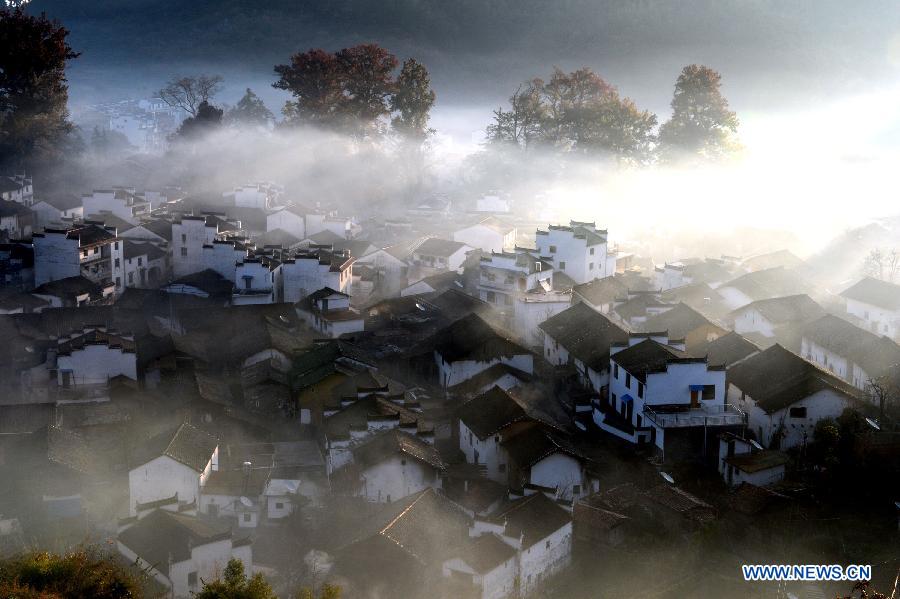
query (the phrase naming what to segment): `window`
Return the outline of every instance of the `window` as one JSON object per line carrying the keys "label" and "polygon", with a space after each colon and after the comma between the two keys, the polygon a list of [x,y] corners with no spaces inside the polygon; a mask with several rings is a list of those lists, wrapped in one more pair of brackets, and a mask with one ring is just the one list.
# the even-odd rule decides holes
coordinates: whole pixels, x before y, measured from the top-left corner
{"label": "window", "polygon": [[630,389],[631,381],[631,377],[630,373],[626,373],[625,378],[625,386]]}
{"label": "window", "polygon": [[619,368],[618,364],[614,364],[613,370],[615,379],[618,379],[619,373]]}
{"label": "window", "polygon": [[512,297],[508,295],[504,295],[504,302],[506,306],[512,305],[513,301],[512,302]]}
{"label": "window", "polygon": [[116,286],[119,287],[121,286],[121,279],[120,277],[116,277]]}
{"label": "window", "polygon": [[611,403],[614,407],[615,406],[617,399],[617,397],[615,393],[612,393],[611,396]]}
{"label": "window", "polygon": [[405,459],[401,459],[401,465],[404,466],[406,465],[406,461]]}
{"label": "window", "polygon": [[638,397],[643,399],[644,387],[643,383],[639,382],[638,383]]}
{"label": "window", "polygon": [[549,246],[549,251],[550,253],[554,253],[557,251],[557,247],[553,245]]}
{"label": "window", "polygon": [[280,502],[276,502],[275,504],[275,508],[279,510],[283,509],[284,507],[284,503]]}
{"label": "window", "polygon": [[181,237],[181,239],[182,243],[186,243],[186,234],[182,234]]}
{"label": "window", "polygon": [[183,247],[181,249],[181,255],[182,257],[186,257],[187,255],[187,248]]}
{"label": "window", "polygon": [[82,251],[82,255],[83,257],[87,257],[88,255],[88,249],[87,251],[86,249]]}
{"label": "window", "polygon": [[589,263],[589,270],[593,270],[594,268],[594,263]]}
{"label": "window", "polygon": [[496,296],[495,292],[491,291],[487,291],[486,298],[487,302],[491,303],[495,303],[496,301]]}
{"label": "window", "polygon": [[501,442],[500,441],[500,439],[499,435],[496,435],[494,438],[494,442],[497,443]]}
{"label": "window", "polygon": [[807,407],[793,407],[789,409],[789,414],[791,418],[807,418]]}
{"label": "window", "polygon": [[702,398],[704,400],[710,400],[715,399],[715,394],[716,390],[715,385],[703,385]]}
{"label": "window", "polygon": [[244,513],[243,516],[243,521],[246,522],[250,522],[252,518],[252,514],[250,513]]}
{"label": "window", "polygon": [[579,495],[581,492],[581,485],[573,485],[572,490],[573,495]]}
{"label": "window", "polygon": [[548,539],[545,544],[545,548],[549,549],[550,547],[550,542]]}
{"label": "window", "polygon": [[595,248],[591,247],[589,251],[590,256],[595,254]]}
{"label": "window", "polygon": [[566,268],[566,263],[565,261],[561,261],[560,264],[560,268],[561,270],[565,270]]}
{"label": "window", "polygon": [[120,266],[120,260],[119,258],[115,258],[114,262],[114,266],[115,268],[119,268]]}
{"label": "window", "polygon": [[504,463],[498,465],[498,472],[501,473],[505,473],[506,471],[507,465]]}
{"label": "window", "polygon": [[135,273],[128,273],[128,283],[131,284],[133,283],[133,274]]}
{"label": "window", "polygon": [[142,257],[138,257],[138,263],[137,261],[138,266],[141,266],[142,264]]}
{"label": "window", "polygon": [[191,587],[196,587],[197,585],[198,577],[197,572],[189,572],[188,575],[188,585]]}

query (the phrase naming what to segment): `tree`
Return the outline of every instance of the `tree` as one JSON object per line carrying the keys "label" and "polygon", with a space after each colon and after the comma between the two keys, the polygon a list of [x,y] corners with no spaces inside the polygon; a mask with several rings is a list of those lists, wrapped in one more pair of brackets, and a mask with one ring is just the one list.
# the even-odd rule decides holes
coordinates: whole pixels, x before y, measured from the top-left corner
{"label": "tree", "polygon": [[397,79],[394,92],[390,99],[390,110],[395,114],[391,122],[394,131],[409,141],[422,143],[432,131],[428,126],[430,111],[436,101],[436,95],[431,87],[430,76],[426,68],[413,58],[409,58],[403,64],[399,75]]}
{"label": "tree", "polygon": [[208,582],[204,581],[202,590],[194,595],[194,599],[277,599],[276,595],[261,573],[257,573],[250,577],[246,575],[243,564],[240,560],[232,558],[228,563],[221,579]]}
{"label": "tree", "polygon": [[[329,584],[325,584],[321,588],[318,595],[318,599],[341,599],[342,593],[341,587]],[[312,589],[304,588],[299,591],[296,596],[296,599],[317,599]]]}
{"label": "tree", "polygon": [[308,123],[327,126],[337,125],[342,117],[343,91],[343,76],[336,56],[321,49],[313,49],[292,55],[290,64],[274,66],[279,79],[273,84],[274,88],[290,91],[295,100],[286,102],[283,112],[288,123]]}
{"label": "tree", "polygon": [[107,156],[117,154],[134,149],[125,135],[120,132],[101,128],[95,126],[93,130],[90,142],[90,150],[96,156]]}
{"label": "tree", "polygon": [[542,95],[544,88],[543,80],[538,79],[533,80],[519,87],[509,100],[511,107],[509,111],[504,111],[501,107],[494,111],[494,121],[487,129],[488,143],[513,146],[517,146],[527,150],[542,138],[546,121],[546,108],[543,103]]}
{"label": "tree", "polygon": [[876,247],[869,252],[864,260],[863,269],[863,273],[868,276],[889,282],[894,282],[900,272],[900,252],[896,249],[892,249],[888,251],[884,251]]}
{"label": "tree", "polygon": [[675,159],[692,156],[707,159],[720,158],[737,148],[734,138],[739,123],[736,114],[729,109],[728,103],[720,91],[721,77],[719,73],[708,67],[694,64],[684,67],[676,82],[674,95],[671,104],[673,111],[672,118],[661,126],[659,134],[660,151],[664,159]]}
{"label": "tree", "polygon": [[143,595],[144,582],[139,575],[120,566],[118,562],[90,549],[85,549],[59,555],[43,552],[32,552],[0,562],[0,596],[28,599],[61,599],[89,597],[99,599],[140,599]]}
{"label": "tree", "polygon": [[197,116],[201,105],[210,101],[220,89],[223,80],[221,76],[197,75],[199,76],[186,76],[173,78],[159,92],[160,98],[169,106],[183,110],[193,117]]}
{"label": "tree", "polygon": [[185,139],[195,139],[206,133],[216,130],[221,126],[224,111],[204,101],[197,108],[196,115],[185,119],[180,126],[175,135],[176,138]]}
{"label": "tree", "polygon": [[68,30],[44,15],[36,16],[27,15],[21,7],[0,9],[0,169],[13,169],[22,170],[33,166],[35,162],[59,158],[65,140],[74,130],[67,111],[68,89],[65,71],[66,62],[79,56],[67,43]]}
{"label": "tree", "polygon": [[364,44],[341,50],[335,54],[342,75],[344,100],[343,107],[349,125],[356,134],[363,136],[372,133],[372,128],[379,118],[389,114],[389,100],[394,88],[392,73],[397,65],[396,57],[376,44]]}
{"label": "tree", "polygon": [[247,88],[244,95],[232,109],[227,112],[226,119],[230,124],[247,125],[266,126],[274,117],[270,110],[266,107],[263,101],[249,88]]}

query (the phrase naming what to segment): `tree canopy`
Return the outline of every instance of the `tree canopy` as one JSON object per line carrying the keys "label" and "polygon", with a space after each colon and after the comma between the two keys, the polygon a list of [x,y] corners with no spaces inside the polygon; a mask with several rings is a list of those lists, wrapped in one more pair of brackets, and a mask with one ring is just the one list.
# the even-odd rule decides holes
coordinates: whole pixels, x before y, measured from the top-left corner
{"label": "tree canopy", "polygon": [[194,599],[277,599],[276,594],[260,572],[248,577],[245,572],[243,563],[237,559],[231,559],[225,568],[222,578],[212,581],[205,581],[202,589],[194,595]]}
{"label": "tree canopy", "polygon": [[80,550],[61,555],[44,552],[33,552],[0,562],[0,596],[28,599],[74,599],[88,597],[96,599],[140,599],[143,595],[143,581],[131,571],[119,565],[116,561],[91,550]]}
{"label": "tree canopy", "polygon": [[221,76],[199,75],[195,76],[188,76],[174,77],[158,92],[162,100],[169,106],[183,110],[193,117],[197,116],[202,104],[208,104],[220,89],[223,80]]}
{"label": "tree canopy", "polygon": [[233,108],[229,110],[226,116],[226,120],[231,124],[264,126],[274,119],[272,112],[267,108],[262,100],[249,88],[247,88],[244,95]]}
{"label": "tree canopy", "polygon": [[185,119],[180,126],[175,135],[177,139],[187,140],[192,139],[196,139],[204,134],[215,130],[221,126],[224,111],[204,101],[198,105],[195,116]]}
{"label": "tree canopy", "polygon": [[44,15],[32,16],[19,8],[0,8],[0,167],[19,169],[33,168],[37,161],[58,159],[65,146],[64,141],[73,130],[67,109],[68,87],[65,72],[66,62],[80,56],[67,44],[68,30]]}

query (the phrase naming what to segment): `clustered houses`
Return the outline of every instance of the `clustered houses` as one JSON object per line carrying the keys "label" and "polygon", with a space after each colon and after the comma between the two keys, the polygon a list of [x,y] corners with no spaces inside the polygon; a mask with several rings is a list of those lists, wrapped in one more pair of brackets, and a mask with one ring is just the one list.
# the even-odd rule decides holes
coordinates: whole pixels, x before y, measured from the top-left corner
{"label": "clustered houses", "polygon": [[4,176],[0,176],[0,200],[16,202],[30,208],[34,202],[33,182],[30,176],[23,175]]}
{"label": "clustered houses", "polygon": [[[175,597],[187,597],[235,557],[252,572],[297,569],[297,557],[268,549],[315,508],[342,521],[324,547],[331,577],[351,596],[359,589],[395,596],[513,598],[540,595],[571,562],[577,536],[592,551],[624,546],[649,533],[691,533],[720,516],[710,503],[660,479],[658,471],[685,460],[705,467],[729,487],[726,502],[759,493],[781,498],[781,480],[792,479],[819,422],[853,409],[874,416],[879,407],[875,386],[899,376],[900,350],[896,343],[896,286],[866,278],[843,293],[848,313],[841,318],[825,313],[833,304],[796,274],[801,262],[784,252],[744,259],[685,258],[656,267],[650,259],[609,249],[607,231],[581,221],[537,230],[534,250],[516,246],[517,227],[534,226],[513,214],[477,220],[452,215],[447,201],[427,201],[397,217],[356,222],[329,208],[285,201],[284,190],[269,183],[238,186],[208,207],[200,200],[118,187],[77,198],[35,198],[0,179],[2,199],[34,213],[33,238],[0,244],[0,380],[7,391],[0,403],[0,452],[19,450],[20,433],[44,448],[34,474],[46,512],[117,531],[116,546],[125,559],[140,566]],[[626,466],[614,475],[632,481],[614,485],[607,464]],[[19,221],[0,228],[28,236]],[[103,514],[87,513],[99,494]],[[619,452],[642,458],[620,463]]]}

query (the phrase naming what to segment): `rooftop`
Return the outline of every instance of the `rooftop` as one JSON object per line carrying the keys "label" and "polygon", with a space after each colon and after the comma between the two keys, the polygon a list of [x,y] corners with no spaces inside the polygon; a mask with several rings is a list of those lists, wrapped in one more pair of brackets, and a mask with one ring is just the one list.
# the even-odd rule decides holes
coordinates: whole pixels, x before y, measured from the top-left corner
{"label": "rooftop", "polygon": [[844,291],[840,295],[846,299],[854,300],[890,310],[896,310],[900,309],[900,285],[898,285],[870,277],[866,277]]}

